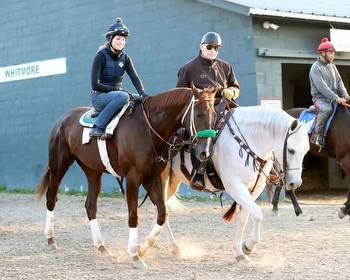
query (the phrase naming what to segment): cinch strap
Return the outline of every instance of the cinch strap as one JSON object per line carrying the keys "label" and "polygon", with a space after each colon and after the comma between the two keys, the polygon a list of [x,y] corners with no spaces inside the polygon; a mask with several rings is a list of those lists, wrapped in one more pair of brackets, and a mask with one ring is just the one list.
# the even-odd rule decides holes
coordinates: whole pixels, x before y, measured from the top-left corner
{"label": "cinch strap", "polygon": [[205,129],[207,130],[202,130],[197,132],[196,137],[199,138],[205,138],[209,137],[211,138],[215,138],[217,133],[214,129]]}

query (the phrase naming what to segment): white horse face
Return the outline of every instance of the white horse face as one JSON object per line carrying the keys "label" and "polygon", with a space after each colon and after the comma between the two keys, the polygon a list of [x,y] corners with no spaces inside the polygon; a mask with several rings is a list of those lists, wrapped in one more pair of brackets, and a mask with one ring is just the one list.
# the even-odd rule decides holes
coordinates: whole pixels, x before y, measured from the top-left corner
{"label": "white horse face", "polygon": [[287,190],[293,190],[301,186],[302,182],[302,165],[304,156],[308,152],[309,148],[309,140],[306,127],[298,122],[294,121],[289,131],[289,136],[287,140],[287,144],[284,151],[284,163],[286,187]]}

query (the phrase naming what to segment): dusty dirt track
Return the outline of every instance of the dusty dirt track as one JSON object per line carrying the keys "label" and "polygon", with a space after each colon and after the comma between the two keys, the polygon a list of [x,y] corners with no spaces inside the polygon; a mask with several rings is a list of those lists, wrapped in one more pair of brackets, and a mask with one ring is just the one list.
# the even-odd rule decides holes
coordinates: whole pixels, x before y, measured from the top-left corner
{"label": "dusty dirt track", "polygon": [[[85,198],[61,195],[56,208],[56,239],[61,250],[54,252],[47,251],[46,241],[43,232],[46,212],[45,201],[37,201],[34,195],[0,194],[0,279],[160,279],[323,279],[350,279],[350,226],[349,219],[340,220],[337,216],[338,205],[302,205],[305,215],[301,217],[295,217],[290,204],[282,203],[279,217],[272,217],[269,205],[261,205],[264,215],[262,230],[262,240],[251,258],[253,263],[247,267],[238,265],[233,258],[232,246],[233,224],[228,224],[221,219],[222,211],[218,203],[185,202],[186,210],[170,214],[174,233],[187,254],[185,258],[179,259],[174,256],[167,245],[168,234],[163,232],[161,240],[161,249],[154,250],[144,259],[150,268],[145,272],[136,270],[131,267],[127,252],[127,210],[123,199],[99,198],[98,217],[102,233],[107,244],[115,257],[103,257],[98,254],[92,244],[89,226],[84,207]],[[139,242],[143,241],[150,228],[154,213],[153,208],[148,201],[141,210],[141,227],[139,231]],[[245,232],[249,234],[250,225]]]}

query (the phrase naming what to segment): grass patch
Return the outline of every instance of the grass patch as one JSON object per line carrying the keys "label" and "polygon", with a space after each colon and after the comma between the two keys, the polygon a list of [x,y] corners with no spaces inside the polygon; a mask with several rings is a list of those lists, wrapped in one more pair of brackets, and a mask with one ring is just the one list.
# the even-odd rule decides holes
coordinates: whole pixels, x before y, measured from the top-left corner
{"label": "grass patch", "polygon": [[[219,193],[217,196],[211,194],[197,195],[190,194],[184,195],[176,194],[177,198],[181,201],[188,202],[218,202],[220,201],[220,197]],[[223,201],[226,201],[231,200],[224,196],[222,198]]]}
{"label": "grass patch", "polygon": [[[177,198],[181,201],[188,202],[213,202],[220,201],[220,198],[210,194],[198,195],[189,194],[183,195],[177,194]],[[36,190],[21,188],[16,188],[10,189],[5,185],[0,184],[0,193],[4,193],[25,194],[35,194]],[[60,190],[59,193],[60,195],[79,196],[85,197],[88,193],[86,191],[74,190],[65,190],[67,191]],[[111,191],[113,192],[101,192],[98,197],[117,198],[123,198],[122,192]],[[145,194],[141,194],[138,199],[143,199],[145,196]],[[229,200],[224,196],[223,201]]]}
{"label": "grass patch", "polygon": [[7,189],[6,185],[0,185],[0,193],[7,193],[24,194],[33,194],[36,192],[33,190],[22,188]]}

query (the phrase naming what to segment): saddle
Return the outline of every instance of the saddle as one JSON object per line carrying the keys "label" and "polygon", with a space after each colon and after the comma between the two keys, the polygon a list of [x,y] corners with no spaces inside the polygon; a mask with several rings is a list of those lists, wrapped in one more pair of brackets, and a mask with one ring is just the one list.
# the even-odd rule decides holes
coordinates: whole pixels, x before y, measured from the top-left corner
{"label": "saddle", "polygon": [[[315,128],[316,122],[316,117],[317,113],[316,109],[313,105],[306,109],[300,114],[300,115],[298,119],[301,123],[305,124],[310,127],[308,131],[308,133],[310,136]],[[328,119],[326,123],[325,130],[325,135],[326,137],[329,127],[330,127],[336,111],[337,109],[338,104],[336,103],[334,107],[333,105],[333,109],[332,113]]]}
{"label": "saddle", "polygon": [[[79,123],[84,127],[82,137],[82,143],[84,144],[89,143],[90,139],[89,133],[90,129],[94,127],[97,115],[95,109],[91,109],[86,112],[80,117]],[[112,119],[108,124],[105,130],[106,133],[112,135],[118,124],[120,119],[129,107],[129,103],[128,103],[124,105],[124,106]]]}

